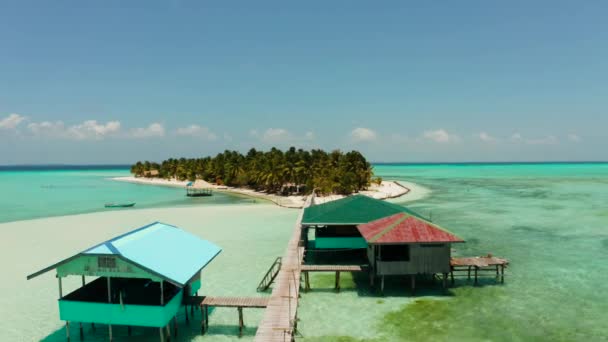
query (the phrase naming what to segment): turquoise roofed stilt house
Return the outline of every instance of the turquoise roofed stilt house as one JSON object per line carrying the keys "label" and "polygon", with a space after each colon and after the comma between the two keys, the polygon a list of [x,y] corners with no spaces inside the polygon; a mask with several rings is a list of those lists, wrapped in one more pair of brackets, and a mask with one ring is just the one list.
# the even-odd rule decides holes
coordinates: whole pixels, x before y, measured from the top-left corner
{"label": "turquoise roofed stilt house", "polygon": [[[163,331],[176,316],[188,297],[194,296],[201,287],[201,271],[221,252],[221,248],[210,242],[172,225],[156,222],[108,240],[28,276],[28,280],[55,269],[59,290],[59,307],[60,319],[66,321],[66,333],[69,340],[69,322],[108,324],[109,339],[112,340],[112,326],[129,326],[138,326],[159,328],[161,340],[166,336]],[[69,276],[82,276],[82,286],[71,293],[65,294],[62,288],[62,279]]]}

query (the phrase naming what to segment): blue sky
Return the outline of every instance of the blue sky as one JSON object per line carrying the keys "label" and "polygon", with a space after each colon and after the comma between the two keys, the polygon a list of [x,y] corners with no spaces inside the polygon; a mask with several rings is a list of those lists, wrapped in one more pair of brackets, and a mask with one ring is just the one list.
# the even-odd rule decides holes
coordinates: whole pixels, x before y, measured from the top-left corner
{"label": "blue sky", "polygon": [[226,149],[285,147],[359,149],[374,161],[458,161],[607,160],[608,95],[608,3],[601,1],[460,1],[456,2],[356,1],[57,1],[1,1],[0,6],[0,164],[29,163],[122,163],[142,159],[160,160],[173,156],[195,156],[213,154]]}

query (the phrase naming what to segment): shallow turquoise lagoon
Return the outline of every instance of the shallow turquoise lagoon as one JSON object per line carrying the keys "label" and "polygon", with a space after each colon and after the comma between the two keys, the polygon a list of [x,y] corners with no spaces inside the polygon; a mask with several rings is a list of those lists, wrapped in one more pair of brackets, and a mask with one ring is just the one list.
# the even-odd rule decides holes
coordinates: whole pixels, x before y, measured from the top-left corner
{"label": "shallow turquoise lagoon", "polygon": [[[305,340],[317,341],[333,340],[346,341],[362,340],[485,341],[608,341],[608,172],[608,164],[523,164],[519,165],[376,165],[376,173],[384,178],[414,182],[430,188],[432,192],[428,198],[407,204],[468,241],[464,244],[455,245],[455,254],[466,256],[492,254],[508,258],[511,262],[504,285],[496,285],[494,279],[489,279],[476,288],[462,279],[447,297],[432,287],[415,297],[409,295],[407,281],[393,280],[391,294],[381,298],[361,290],[365,282],[337,294],[320,289],[304,295],[300,309],[300,327]],[[331,279],[319,278],[318,283],[331,287]]]}
{"label": "shallow turquoise lagoon", "polygon": [[[142,208],[186,206],[195,205],[210,205],[244,203],[252,203],[251,199],[219,193],[214,193],[213,197],[199,198],[189,198],[185,196],[185,189],[133,184],[111,180],[112,177],[130,176],[128,169],[92,169],[68,170],[0,171],[0,222],[6,222],[26,219],[67,215],[110,210],[103,207],[105,203],[116,202],[136,202],[135,209]],[[117,210],[133,210],[131,209],[113,209]]]}

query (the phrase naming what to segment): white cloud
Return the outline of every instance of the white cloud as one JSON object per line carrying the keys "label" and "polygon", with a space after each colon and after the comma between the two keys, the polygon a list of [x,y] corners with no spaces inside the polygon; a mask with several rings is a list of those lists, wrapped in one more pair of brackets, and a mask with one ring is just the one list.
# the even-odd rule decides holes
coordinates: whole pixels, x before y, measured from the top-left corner
{"label": "white cloud", "polygon": [[31,133],[37,136],[79,140],[92,139],[102,139],[107,136],[118,133],[120,131],[121,125],[119,121],[110,121],[104,124],[103,123],[99,123],[95,120],[87,120],[80,124],[67,127],[65,125],[62,121],[51,122],[47,121],[39,122],[32,122],[27,126]]}
{"label": "white cloud", "polygon": [[431,140],[437,143],[444,143],[457,142],[461,141],[459,136],[448,133],[446,130],[442,129],[437,129],[439,130],[428,130],[423,133],[423,137],[426,139]]}
{"label": "white cloud", "polygon": [[81,124],[72,126],[67,130],[68,135],[74,138],[79,140],[90,139],[101,139],[108,135],[116,133],[120,130],[121,124],[117,121],[110,121],[104,124],[99,123],[95,120],[87,120]]}
{"label": "white cloud", "polygon": [[9,114],[6,118],[2,119],[0,119],[0,129],[15,129],[21,122],[25,120],[25,117],[15,113],[11,113],[13,114]]}
{"label": "white cloud", "polygon": [[492,136],[485,132],[481,132],[476,135],[476,137],[480,140],[484,142],[491,143],[497,142],[498,139]]}
{"label": "white cloud", "polygon": [[141,128],[136,128],[132,129],[130,133],[131,137],[136,138],[164,137],[165,133],[165,129],[163,125],[159,123],[153,123],[146,127]]}
{"label": "white cloud", "polygon": [[530,145],[554,145],[559,143],[559,140],[555,136],[551,135],[539,138],[527,138],[520,134],[516,132],[510,138],[511,141],[515,143],[522,143]]}
{"label": "white cloud", "polygon": [[305,139],[308,140],[314,140],[316,136],[315,136],[314,132],[310,131],[309,131],[305,133]]}
{"label": "white cloud", "polygon": [[568,134],[568,139],[569,141],[578,143],[579,142],[582,140],[580,136],[576,134]]}
{"label": "white cloud", "polygon": [[262,136],[262,140],[265,142],[270,143],[285,142],[291,140],[292,136],[290,132],[285,129],[281,128],[270,128],[266,130]]}
{"label": "white cloud", "polygon": [[176,135],[187,136],[200,137],[209,140],[217,140],[217,135],[210,131],[209,128],[194,124],[189,126],[176,129]]}
{"label": "white cloud", "polygon": [[377,140],[377,136],[376,132],[368,128],[359,127],[354,129],[350,132],[350,135],[351,139],[355,142],[369,142]]}

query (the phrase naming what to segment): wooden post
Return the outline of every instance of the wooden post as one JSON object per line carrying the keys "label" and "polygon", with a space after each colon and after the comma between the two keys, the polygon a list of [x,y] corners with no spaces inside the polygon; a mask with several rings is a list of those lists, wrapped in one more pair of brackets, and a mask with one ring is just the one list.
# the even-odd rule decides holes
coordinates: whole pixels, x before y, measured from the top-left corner
{"label": "wooden post", "polygon": [[128,336],[130,337],[132,334],[132,328],[131,326],[127,326]]}
{"label": "wooden post", "polygon": [[471,278],[471,266],[468,266],[468,274],[467,272],[468,280],[472,279]]}
{"label": "wooden post", "polygon": [[164,300],[163,291],[164,293],[163,284],[163,280],[161,280],[160,283],[160,305],[163,306],[164,306]]}
{"label": "wooden post", "polygon": [[415,275],[411,275],[411,288],[412,296],[415,295]]}
{"label": "wooden post", "polygon": [[381,290],[380,288],[381,295],[384,295],[384,285],[385,277],[383,274],[381,277]]}
{"label": "wooden post", "polygon": [[163,342],[164,342],[164,338],[163,327],[160,327],[159,329],[160,341]]}
{"label": "wooden post", "polygon": [[210,306],[206,305],[204,311],[205,309],[205,323],[206,329],[208,329],[209,323],[209,307]]}
{"label": "wooden post", "polygon": [[501,283],[504,283],[504,273],[505,265],[503,264],[501,264]]}
{"label": "wooden post", "polygon": [[455,283],[454,278],[454,268],[452,265],[450,268],[451,282],[451,283],[453,287]]}
{"label": "wooden post", "polygon": [[63,295],[62,294],[62,282],[61,277],[58,276],[58,283],[59,295],[59,299],[62,299]]}
{"label": "wooden post", "polygon": [[448,273],[443,273],[443,289],[445,290],[447,287],[447,281]]}
{"label": "wooden post", "polygon": [[177,316],[174,316],[173,323],[174,321],[174,337],[177,337],[178,333],[178,329]]}
{"label": "wooden post", "polygon": [[[108,299],[108,303],[111,303],[111,278],[109,277],[107,277],[107,289]],[[109,338],[109,342],[113,340],[112,331],[112,325],[108,325]]]}
{"label": "wooden post", "polygon": [[85,276],[83,274],[82,277],[82,286],[84,287],[86,284],[85,280]]}
{"label": "wooden post", "polygon": [[335,276],[335,289],[338,293],[340,290],[340,271],[336,271]]}
{"label": "wooden post", "polygon": [[500,277],[499,276],[499,266],[497,263],[496,268],[496,278]]}
{"label": "wooden post", "polygon": [[475,282],[474,282],[476,286],[478,283],[478,268],[479,267],[475,266]]}
{"label": "wooden post", "polygon": [[165,326],[167,341],[171,341],[170,324],[171,323],[167,323],[167,325]]}
{"label": "wooden post", "polygon": [[189,320],[188,307],[186,304],[184,307],[185,311],[185,315],[186,323],[189,324]]}
{"label": "wooden post", "polygon": [[310,285],[309,272],[307,271],[304,272],[305,282],[305,290],[307,293],[310,289]]}
{"label": "wooden post", "polygon": [[66,321],[66,338],[68,342],[70,341],[70,332],[69,321]]}
{"label": "wooden post", "polygon": [[201,335],[204,335],[205,333],[205,306],[207,305],[203,305],[202,307],[201,314]]}
{"label": "wooden post", "polygon": [[243,312],[242,307],[238,307],[239,321],[239,337],[242,337],[244,324],[243,317]]}
{"label": "wooden post", "polygon": [[84,339],[84,335],[83,324],[81,321],[79,324],[79,334],[80,340],[83,340]]}
{"label": "wooden post", "polygon": [[92,332],[93,331],[95,331],[96,330],[95,325],[95,323],[91,323]]}

